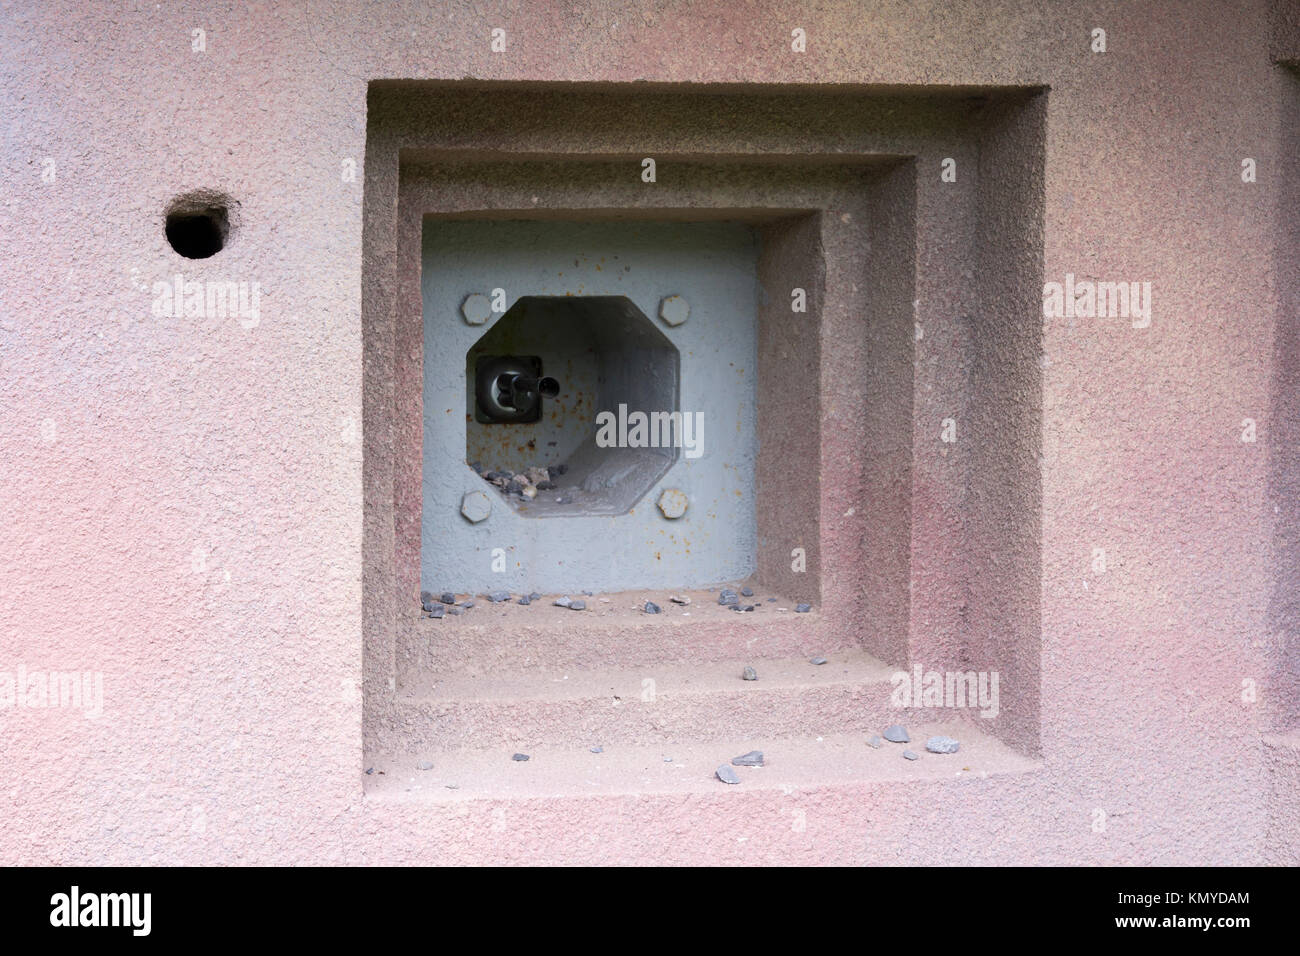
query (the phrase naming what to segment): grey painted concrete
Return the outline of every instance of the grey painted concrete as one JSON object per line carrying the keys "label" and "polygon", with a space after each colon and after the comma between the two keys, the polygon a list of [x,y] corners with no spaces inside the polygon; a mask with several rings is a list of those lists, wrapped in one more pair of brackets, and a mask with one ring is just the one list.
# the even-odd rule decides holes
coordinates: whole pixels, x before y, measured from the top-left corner
{"label": "grey painted concrete", "polygon": [[[422,584],[429,590],[544,592],[702,586],[747,576],[755,565],[756,242],[747,226],[729,223],[652,223],[478,222],[429,220],[424,226],[422,283],[425,329]],[[563,393],[535,425],[483,425],[475,422],[467,381],[471,350],[480,343],[544,356],[545,372],[561,379]],[[594,442],[596,415],[621,403],[630,411],[703,413],[700,457],[654,449],[598,448]],[[509,502],[468,467],[476,459],[486,468],[570,463],[561,485],[577,491],[571,504]],[[467,325],[459,309],[467,294],[505,289],[507,310],[526,297],[584,297],[568,309],[560,299],[523,302],[534,314],[492,338],[500,314],[481,327]],[[653,504],[661,491],[671,487],[686,491],[691,503],[685,516],[669,522]],[[490,518],[473,525],[459,513],[463,495],[477,489],[494,497]],[[690,319],[672,328],[658,318],[660,299],[678,293],[690,302]],[[624,297],[647,317],[638,328],[612,299],[595,304],[589,297]],[[665,342],[676,346],[676,371]]]}

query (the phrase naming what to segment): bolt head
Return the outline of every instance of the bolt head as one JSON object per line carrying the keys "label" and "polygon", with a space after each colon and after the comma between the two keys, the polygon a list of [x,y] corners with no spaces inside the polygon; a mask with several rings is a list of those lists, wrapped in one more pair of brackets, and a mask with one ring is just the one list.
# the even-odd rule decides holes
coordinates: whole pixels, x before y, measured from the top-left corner
{"label": "bolt head", "polygon": [[656,505],[667,519],[676,519],[685,514],[689,504],[688,496],[680,489],[666,489],[661,493]]}
{"label": "bolt head", "polygon": [[473,491],[465,494],[462,499],[461,510],[462,515],[472,523],[478,523],[484,520],[491,514],[491,502],[487,495],[480,491]]}
{"label": "bolt head", "polygon": [[689,303],[680,295],[672,295],[661,300],[660,309],[660,317],[667,325],[675,327],[680,325],[686,321],[690,312]]}
{"label": "bolt head", "polygon": [[464,300],[461,307],[462,314],[466,322],[471,325],[484,325],[492,315],[490,299],[486,295],[479,293],[474,293],[467,296]]}

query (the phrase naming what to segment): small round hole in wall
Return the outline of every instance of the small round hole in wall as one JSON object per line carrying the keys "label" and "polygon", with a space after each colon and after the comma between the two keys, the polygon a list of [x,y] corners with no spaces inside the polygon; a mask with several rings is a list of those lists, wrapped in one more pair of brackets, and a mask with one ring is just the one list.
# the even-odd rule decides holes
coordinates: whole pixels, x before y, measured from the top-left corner
{"label": "small round hole in wall", "polygon": [[180,196],[173,200],[166,213],[165,234],[169,244],[180,255],[190,259],[202,259],[211,257],[224,248],[230,235],[232,200],[216,192],[202,191]]}

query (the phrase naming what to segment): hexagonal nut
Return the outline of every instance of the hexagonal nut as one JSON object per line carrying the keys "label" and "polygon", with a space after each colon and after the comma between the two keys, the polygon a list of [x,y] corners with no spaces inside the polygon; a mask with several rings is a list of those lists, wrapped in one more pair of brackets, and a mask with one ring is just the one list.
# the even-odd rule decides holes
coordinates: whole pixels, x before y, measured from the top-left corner
{"label": "hexagonal nut", "polygon": [[461,510],[462,515],[472,523],[478,523],[486,519],[491,513],[491,501],[485,493],[480,491],[472,491],[465,494],[462,499]]}
{"label": "hexagonal nut", "polygon": [[689,303],[680,295],[673,295],[662,299],[659,310],[661,319],[668,325],[675,327],[685,323],[690,313]]}
{"label": "hexagonal nut", "polygon": [[480,293],[473,293],[466,297],[461,306],[462,315],[467,323],[471,325],[484,325],[492,315],[490,299],[485,295]]}
{"label": "hexagonal nut", "polygon": [[689,500],[686,494],[678,489],[666,489],[661,493],[656,505],[667,519],[679,519],[687,511]]}

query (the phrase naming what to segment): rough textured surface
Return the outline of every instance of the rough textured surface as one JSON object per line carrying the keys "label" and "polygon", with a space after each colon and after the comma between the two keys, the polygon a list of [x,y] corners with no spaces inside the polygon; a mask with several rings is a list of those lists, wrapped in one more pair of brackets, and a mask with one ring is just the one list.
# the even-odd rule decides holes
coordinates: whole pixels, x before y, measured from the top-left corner
{"label": "rough textured surface", "polygon": [[[137,5],[6,2],[0,21],[0,94],[4,99],[0,344],[5,421],[0,431],[0,669],[102,673],[103,716],[44,706],[0,710],[0,861],[7,863],[945,863],[1298,863],[1297,663],[1300,484],[1296,440],[1300,87],[1286,63],[1300,62],[1300,20],[1290,2],[1174,0],[1138,5],[1002,0],[935,11],[898,0],[849,5],[620,3],[418,4]],[[419,421],[392,411],[420,392],[417,339],[390,317],[419,315],[417,270],[397,266],[420,220],[401,202],[397,140],[367,142],[370,83],[447,80],[411,95],[453,107],[429,149],[479,154],[505,139],[543,156],[601,147],[618,170],[646,155],[779,157],[796,133],[855,155],[894,156],[882,167],[799,168],[766,184],[750,169],[695,179],[661,158],[658,185],[679,189],[673,209],[781,209],[760,232],[759,369],[787,368],[788,407],[812,410],[770,437],[820,474],[808,483],[759,453],[757,488],[789,502],[788,518],[761,518],[757,584],[815,606],[798,625],[726,620],[648,649],[673,657],[730,641],[733,676],[755,640],[794,658],[859,644],[888,665],[1002,672],[1003,710],[984,737],[994,771],[954,776],[981,741],[967,726],[941,727],[964,741],[961,755],[910,762],[852,739],[866,765],[835,775],[854,751],[823,755],[814,735],[789,744],[802,768],[774,787],[711,781],[716,761],[760,743],[777,772],[776,741],[738,740],[685,754],[688,770],[616,763],[595,793],[567,766],[548,790],[545,747],[517,765],[502,748],[471,794],[435,767],[409,795],[364,760],[414,659],[463,651],[482,607],[442,622],[418,621],[419,473],[393,465],[419,446]],[[494,127],[491,90],[476,112],[447,88],[456,80],[628,84],[663,98],[644,110],[586,112],[556,131],[547,110],[500,109],[524,125]],[[634,201],[596,168],[561,183],[527,170],[429,180],[446,210],[529,209],[541,182],[556,214]],[[1154,283],[1153,321],[1041,319],[1037,286],[1067,274]],[[176,194],[215,188],[236,201],[228,247],[209,260],[179,260],[163,239],[163,212]],[[185,279],[260,282],[259,318],[151,316],[152,282]],[[552,647],[510,638],[483,651],[521,667],[539,655],[636,658],[648,631],[619,627],[593,643],[587,613],[563,615]],[[707,85],[795,86],[826,122],[779,94],[765,110],[675,106]],[[793,286],[805,287],[825,340],[787,321]],[[452,632],[451,649],[414,645],[419,623]],[[679,616],[636,614],[645,628],[680,628]],[[1092,26],[1108,30],[1108,53],[1087,50]],[[789,52],[791,27],[807,29],[808,53]],[[841,389],[866,367],[865,402]],[[806,574],[789,570],[795,546],[809,549]],[[957,182],[940,182],[939,160],[957,159]],[[488,47],[495,24],[511,38],[503,55]],[[669,773],[694,774],[692,785],[651,785]],[[1242,158],[1258,160],[1258,182],[1240,181]],[[957,442],[937,438],[951,416]]]}

